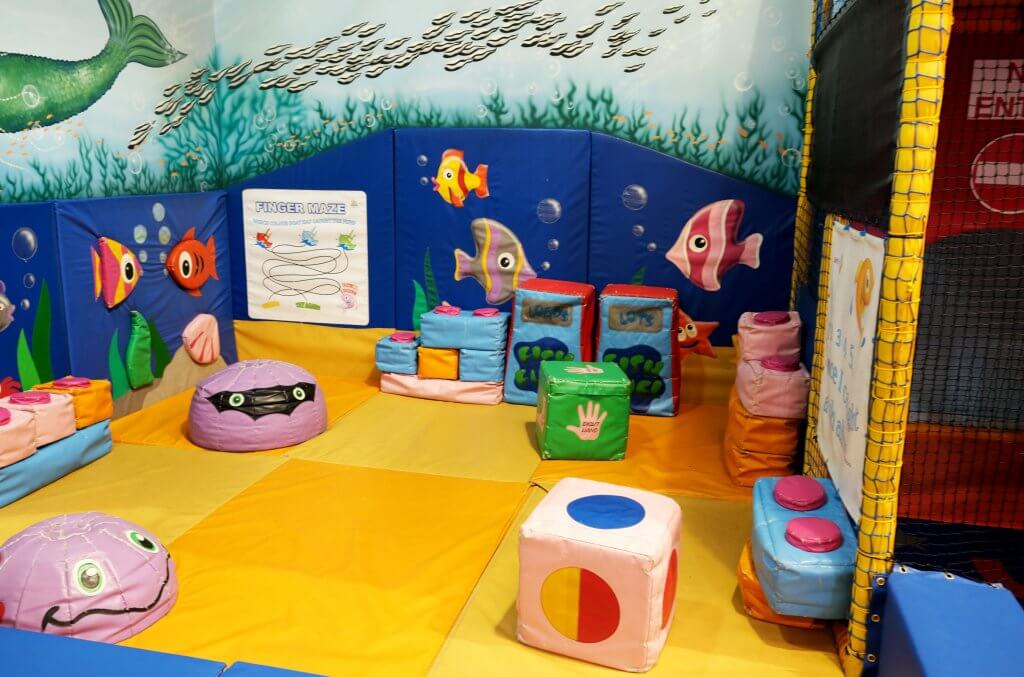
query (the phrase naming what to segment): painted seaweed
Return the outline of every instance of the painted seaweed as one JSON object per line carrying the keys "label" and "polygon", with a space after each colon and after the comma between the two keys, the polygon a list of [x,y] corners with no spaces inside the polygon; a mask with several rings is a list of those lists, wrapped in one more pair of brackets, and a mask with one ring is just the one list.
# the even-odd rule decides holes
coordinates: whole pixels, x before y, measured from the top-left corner
{"label": "painted seaweed", "polygon": [[16,359],[21,386],[24,390],[28,390],[42,382],[40,377],[29,347],[25,332],[21,330],[18,340],[16,352]]}

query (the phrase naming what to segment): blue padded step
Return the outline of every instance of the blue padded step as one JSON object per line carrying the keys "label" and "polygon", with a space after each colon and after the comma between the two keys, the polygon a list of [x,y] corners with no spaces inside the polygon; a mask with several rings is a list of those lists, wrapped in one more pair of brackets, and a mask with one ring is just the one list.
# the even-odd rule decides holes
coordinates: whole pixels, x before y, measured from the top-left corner
{"label": "blue padded step", "polygon": [[416,374],[418,370],[418,357],[417,350],[420,344],[419,338],[406,343],[392,341],[390,336],[386,336],[377,341],[375,352],[376,368],[383,373]]}
{"label": "blue padded step", "polygon": [[242,662],[239,662],[234,664],[222,673],[223,677],[324,677],[313,673],[302,672],[254,664]]}
{"label": "blue padded step", "polygon": [[881,614],[881,637],[877,664],[879,677],[932,677],[1016,675],[1024,674],[1024,612],[1014,596],[1004,588],[976,582],[941,572],[927,572],[897,565],[888,577],[885,604]]}
{"label": "blue padded step", "polygon": [[492,316],[475,316],[472,311],[463,310],[457,315],[438,314],[432,310],[421,315],[421,344],[427,347],[490,351],[505,351],[509,312],[500,312]]}
{"label": "blue padded step", "polygon": [[[823,487],[827,500],[820,508],[807,511],[794,511],[779,505],[774,498],[774,489],[780,478],[761,478],[756,481],[753,491],[753,519],[752,554],[758,577],[770,606],[778,614],[824,619],[845,619],[848,615],[856,552],[856,534],[832,482],[826,479],[817,480]],[[844,542],[831,552],[808,552],[791,545],[784,537],[789,520],[800,517],[817,517],[832,520],[839,528]]]}
{"label": "blue padded step", "polygon": [[505,363],[505,350],[489,351],[468,350],[464,349],[460,351],[459,364],[459,379],[463,381],[476,382],[500,382],[504,379]]}
{"label": "blue padded step", "polygon": [[226,667],[223,663],[48,634],[4,628],[0,628],[0,674],[13,676],[52,677],[109,677],[117,675],[138,675],[146,677],[218,677]]}
{"label": "blue padded step", "polygon": [[0,469],[0,507],[7,505],[51,483],[69,473],[94,461],[108,453],[112,445],[108,420],[83,429],[68,437],[40,448],[35,454],[13,464]]}

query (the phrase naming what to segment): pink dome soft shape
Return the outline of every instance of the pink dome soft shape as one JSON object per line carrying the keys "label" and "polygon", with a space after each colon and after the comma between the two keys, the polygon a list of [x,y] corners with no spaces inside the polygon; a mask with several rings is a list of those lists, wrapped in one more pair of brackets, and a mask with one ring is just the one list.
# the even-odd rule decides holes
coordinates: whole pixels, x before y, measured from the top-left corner
{"label": "pink dome soft shape", "polygon": [[62,515],[39,522],[12,536],[0,548],[0,602],[3,606],[2,626],[112,643],[120,642],[151,626],[172,608],[177,598],[178,586],[174,563],[166,549],[150,532],[125,520],[98,512]]}

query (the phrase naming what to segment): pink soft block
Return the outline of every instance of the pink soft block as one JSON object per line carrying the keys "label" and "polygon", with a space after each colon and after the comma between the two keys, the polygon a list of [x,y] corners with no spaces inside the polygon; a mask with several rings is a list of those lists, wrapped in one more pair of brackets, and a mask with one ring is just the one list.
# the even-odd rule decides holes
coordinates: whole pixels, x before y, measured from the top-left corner
{"label": "pink soft block", "polygon": [[219,327],[217,319],[209,314],[199,314],[187,325],[182,334],[182,341],[187,353],[196,364],[203,365],[214,364],[220,357],[220,344]]}
{"label": "pink soft block", "polygon": [[623,670],[639,672],[651,669],[663,648],[674,614],[676,585],[678,577],[681,511],[676,501],[654,493],[606,483],[568,477],[555,485],[521,526],[519,544],[520,564],[517,635],[521,642],[548,651]]}
{"label": "pink soft block", "polygon": [[810,376],[806,369],[798,363],[793,363],[791,358],[768,359],[764,360],[745,360],[740,362],[737,368],[736,391],[743,406],[751,415],[787,419],[799,419],[805,417],[810,383]]}
{"label": "pink soft block", "polygon": [[771,355],[800,358],[800,341],[801,321],[797,312],[775,311],[757,313],[747,312],[742,314],[738,322],[738,328],[741,360],[758,360]]}
{"label": "pink soft block", "polygon": [[13,394],[0,400],[0,406],[13,411],[17,410],[31,414],[35,417],[36,447],[41,447],[74,434],[76,430],[76,423],[73,399],[71,395],[38,391],[29,391]]}
{"label": "pink soft block", "polygon": [[798,517],[790,520],[787,524],[785,534],[786,541],[791,545],[806,552],[823,553],[838,549],[843,544],[843,537],[840,528],[831,520],[819,517]]}
{"label": "pink soft block", "polygon": [[8,408],[0,407],[0,468],[13,464],[35,453],[37,449],[35,419],[32,413]]}
{"label": "pink soft block", "polygon": [[456,381],[443,379],[422,379],[413,374],[382,373],[381,378],[381,392],[419,398],[460,403],[495,405],[502,401],[502,383]]}

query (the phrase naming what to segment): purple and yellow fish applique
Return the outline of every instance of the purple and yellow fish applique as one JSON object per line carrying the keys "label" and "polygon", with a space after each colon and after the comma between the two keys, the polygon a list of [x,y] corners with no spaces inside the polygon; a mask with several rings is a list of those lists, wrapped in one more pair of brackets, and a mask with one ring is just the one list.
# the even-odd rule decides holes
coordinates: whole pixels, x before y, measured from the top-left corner
{"label": "purple and yellow fish applique", "polygon": [[461,249],[454,249],[455,267],[454,280],[459,281],[466,277],[471,277],[477,280],[485,290],[487,303],[497,305],[511,299],[520,283],[529,279],[536,278],[537,274],[527,260],[521,243],[511,230],[499,222],[492,219],[480,218],[472,221],[471,228],[476,248],[475,256],[471,257]]}

